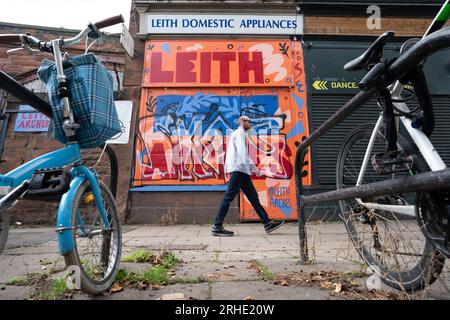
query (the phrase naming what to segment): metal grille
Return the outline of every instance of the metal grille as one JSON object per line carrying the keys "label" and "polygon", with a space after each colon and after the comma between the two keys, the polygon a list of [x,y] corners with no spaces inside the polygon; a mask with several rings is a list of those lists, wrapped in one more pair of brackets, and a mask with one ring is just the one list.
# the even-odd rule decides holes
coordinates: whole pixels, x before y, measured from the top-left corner
{"label": "metal grille", "polygon": [[[314,184],[322,186],[334,186],[336,182],[336,164],[339,151],[342,144],[346,136],[352,129],[361,124],[368,123],[375,123],[379,115],[380,109],[376,104],[376,100],[371,100],[367,105],[362,107],[339,125],[331,130],[317,141],[313,149],[313,169]],[[448,147],[450,139],[450,98],[446,96],[432,96],[436,122],[434,131],[431,137],[432,142],[447,165],[450,165],[450,148]],[[319,126],[353,95],[310,95],[310,106],[312,121],[312,126],[314,130]]]}

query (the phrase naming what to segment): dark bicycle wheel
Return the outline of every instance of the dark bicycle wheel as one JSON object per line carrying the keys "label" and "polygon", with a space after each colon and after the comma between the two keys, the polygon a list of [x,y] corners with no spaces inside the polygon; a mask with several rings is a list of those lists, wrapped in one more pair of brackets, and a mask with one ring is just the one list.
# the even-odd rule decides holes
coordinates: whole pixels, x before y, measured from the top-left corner
{"label": "dark bicycle wheel", "polygon": [[5,211],[2,213],[0,213],[0,254],[2,253],[5,247],[7,240],[9,231],[10,217],[9,213]]}
{"label": "dark bicycle wheel", "polygon": [[73,232],[75,247],[72,251],[65,255],[65,262],[68,268],[75,266],[80,268],[79,277],[81,289],[87,293],[95,295],[107,290],[113,283],[119,267],[122,245],[121,227],[117,207],[110,191],[104,183],[99,180],[99,184],[104,207],[108,217],[109,226],[106,225],[100,215],[89,181],[85,181],[77,191],[74,199],[72,215],[72,224],[75,228]]}
{"label": "dark bicycle wheel", "polygon": [[[342,217],[350,237],[355,247],[362,258],[369,266],[376,266],[380,273],[382,280],[387,284],[397,289],[409,292],[422,289],[433,282],[442,270],[445,259],[431,244],[424,236],[415,218],[394,212],[368,208],[360,204],[356,198],[344,201],[339,201]],[[340,189],[356,185],[364,157],[374,126],[370,125],[362,125],[353,130],[346,138],[340,151],[337,166],[337,188]],[[411,175],[421,171],[425,166],[421,159],[417,159],[409,172],[397,172],[386,175],[378,174],[369,161],[363,177],[362,184]],[[364,202],[391,205],[415,205],[415,193],[409,193],[360,199]],[[382,133],[378,130],[371,155],[386,151],[386,141]],[[399,146],[401,150],[406,147],[411,150],[405,139],[399,136],[399,141],[404,141]]]}
{"label": "dark bicycle wheel", "polygon": [[109,188],[114,198],[116,198],[117,191],[118,175],[118,164],[117,157],[114,151],[110,145],[104,145],[98,148],[86,150],[82,150],[81,155],[82,159],[86,162],[84,164],[85,166],[95,170],[98,176],[99,180],[103,181]]}

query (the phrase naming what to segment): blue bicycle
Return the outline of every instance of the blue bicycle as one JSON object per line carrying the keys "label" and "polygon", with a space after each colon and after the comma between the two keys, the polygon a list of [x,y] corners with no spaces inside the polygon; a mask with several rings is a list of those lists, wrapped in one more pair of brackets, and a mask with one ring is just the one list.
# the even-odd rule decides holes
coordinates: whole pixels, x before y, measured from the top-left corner
{"label": "blue bicycle", "polygon": [[[77,138],[77,130],[81,127],[74,116],[75,106],[71,106],[70,91],[65,74],[67,67],[67,54],[63,51],[66,46],[75,45],[85,38],[96,39],[104,37],[100,29],[123,22],[123,17],[119,15],[88,26],[75,37],[68,39],[59,38],[51,41],[42,41],[30,35],[18,34],[0,35],[0,44],[21,44],[24,49],[50,53],[54,56],[58,83],[58,98],[62,100],[63,112],[63,121],[62,128],[66,141],[66,147],[36,158],[7,173],[0,176],[0,253],[4,250],[9,228],[9,214],[7,210],[15,205],[19,199],[26,199],[50,201],[60,201],[57,217],[56,233],[60,252],[64,257],[67,268],[73,272],[73,281],[85,292],[91,294],[98,294],[109,288],[113,283],[119,267],[122,246],[121,227],[117,208],[114,197],[109,188],[99,180],[96,172],[85,165],[81,152],[82,145]],[[49,117],[55,116],[51,106],[5,73],[0,70],[0,88],[24,101]]]}

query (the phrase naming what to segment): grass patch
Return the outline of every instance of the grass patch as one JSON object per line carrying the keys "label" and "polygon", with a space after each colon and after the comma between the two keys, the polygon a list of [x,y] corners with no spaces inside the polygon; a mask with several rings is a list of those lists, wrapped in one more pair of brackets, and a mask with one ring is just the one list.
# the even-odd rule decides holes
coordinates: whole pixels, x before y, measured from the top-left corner
{"label": "grass patch", "polygon": [[365,263],[360,260],[349,259],[345,259],[348,261],[357,265],[362,269],[366,270],[368,267]]}
{"label": "grass patch", "polygon": [[52,284],[49,289],[38,292],[36,298],[44,300],[55,300],[60,299],[64,297],[66,293],[68,293],[71,291],[68,286],[66,280],[66,278],[61,278],[54,280]]}
{"label": "grass patch", "polygon": [[169,270],[164,266],[158,266],[156,267],[152,267],[143,272],[143,276],[145,283],[152,284],[152,285],[157,284],[163,284],[167,283],[169,279],[169,275],[167,274]]}
{"label": "grass patch", "polygon": [[39,260],[39,264],[43,266],[50,265],[54,263],[46,259],[41,259],[43,260]]}
{"label": "grass patch", "polygon": [[269,271],[269,269],[264,264],[259,261],[257,261],[255,260],[250,263],[250,267],[254,268],[260,274],[261,274],[263,279],[266,280],[274,280],[276,275]]}
{"label": "grass patch", "polygon": [[117,274],[115,280],[120,283],[125,283],[136,284],[136,283],[144,281],[143,275],[138,273],[133,272],[122,269],[120,269]]}
{"label": "grass patch", "polygon": [[31,299],[46,300],[53,300],[60,299],[64,298],[66,294],[70,293],[72,291],[67,284],[66,277],[64,277],[53,280],[49,278],[50,273],[34,273],[15,277],[11,279],[8,283],[9,285],[20,286],[30,286],[34,287],[33,292],[30,297]]}
{"label": "grass patch", "polygon": [[162,265],[167,268],[171,268],[177,265],[180,261],[176,256],[175,254],[169,251],[165,251],[162,255]]}
{"label": "grass patch", "polygon": [[129,255],[121,259],[122,262],[126,262],[143,263],[151,262],[154,257],[154,254],[147,250],[143,249],[138,249],[133,252]]}
{"label": "grass patch", "polygon": [[174,280],[175,283],[188,284],[192,284],[204,282],[200,277],[195,277],[197,278],[178,278]]}
{"label": "grass patch", "polygon": [[18,286],[24,286],[28,285],[29,281],[29,277],[25,275],[26,276],[18,276],[11,279],[8,283],[9,285]]}
{"label": "grass patch", "polygon": [[[155,264],[147,269],[140,273],[129,271],[123,269],[119,270],[116,276],[116,281],[122,284],[130,284],[132,285],[137,284],[160,285],[169,283],[170,278],[169,271],[177,265],[180,261],[175,254],[169,251],[165,251],[158,257],[147,251],[152,257],[150,261]],[[137,256],[141,257],[144,255],[140,254]],[[138,255],[133,254],[134,258]],[[126,260],[131,261],[131,258]],[[146,256],[150,256],[147,253]]]}
{"label": "grass patch", "polygon": [[42,273],[30,273],[32,274],[28,274],[15,277],[11,279],[8,283],[9,285],[18,286],[31,286],[41,281],[43,281],[48,278],[48,274],[46,273],[40,274]]}

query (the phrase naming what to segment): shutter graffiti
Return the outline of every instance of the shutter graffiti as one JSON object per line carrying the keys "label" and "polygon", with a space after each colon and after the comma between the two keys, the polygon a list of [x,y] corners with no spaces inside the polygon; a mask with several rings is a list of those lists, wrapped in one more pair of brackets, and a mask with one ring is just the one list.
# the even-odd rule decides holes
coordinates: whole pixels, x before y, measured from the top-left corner
{"label": "shutter graffiti", "polygon": [[[230,177],[224,171],[229,135],[238,127],[237,120],[242,114],[252,118],[252,132],[248,147],[250,157],[262,173],[261,177],[252,177],[261,202],[271,218],[296,219],[296,206],[294,164],[296,145],[309,134],[305,79],[301,43],[290,41],[264,40],[226,41],[204,40],[178,41],[148,40],[146,45],[140,109],[136,128],[134,173],[132,185],[138,191],[140,187],[176,186],[177,190],[195,190],[197,185],[201,191],[212,185],[225,185]],[[240,195],[240,211],[242,220],[254,220],[258,218],[244,196]],[[304,185],[311,184],[310,165],[310,155],[307,155],[303,173]]]}

